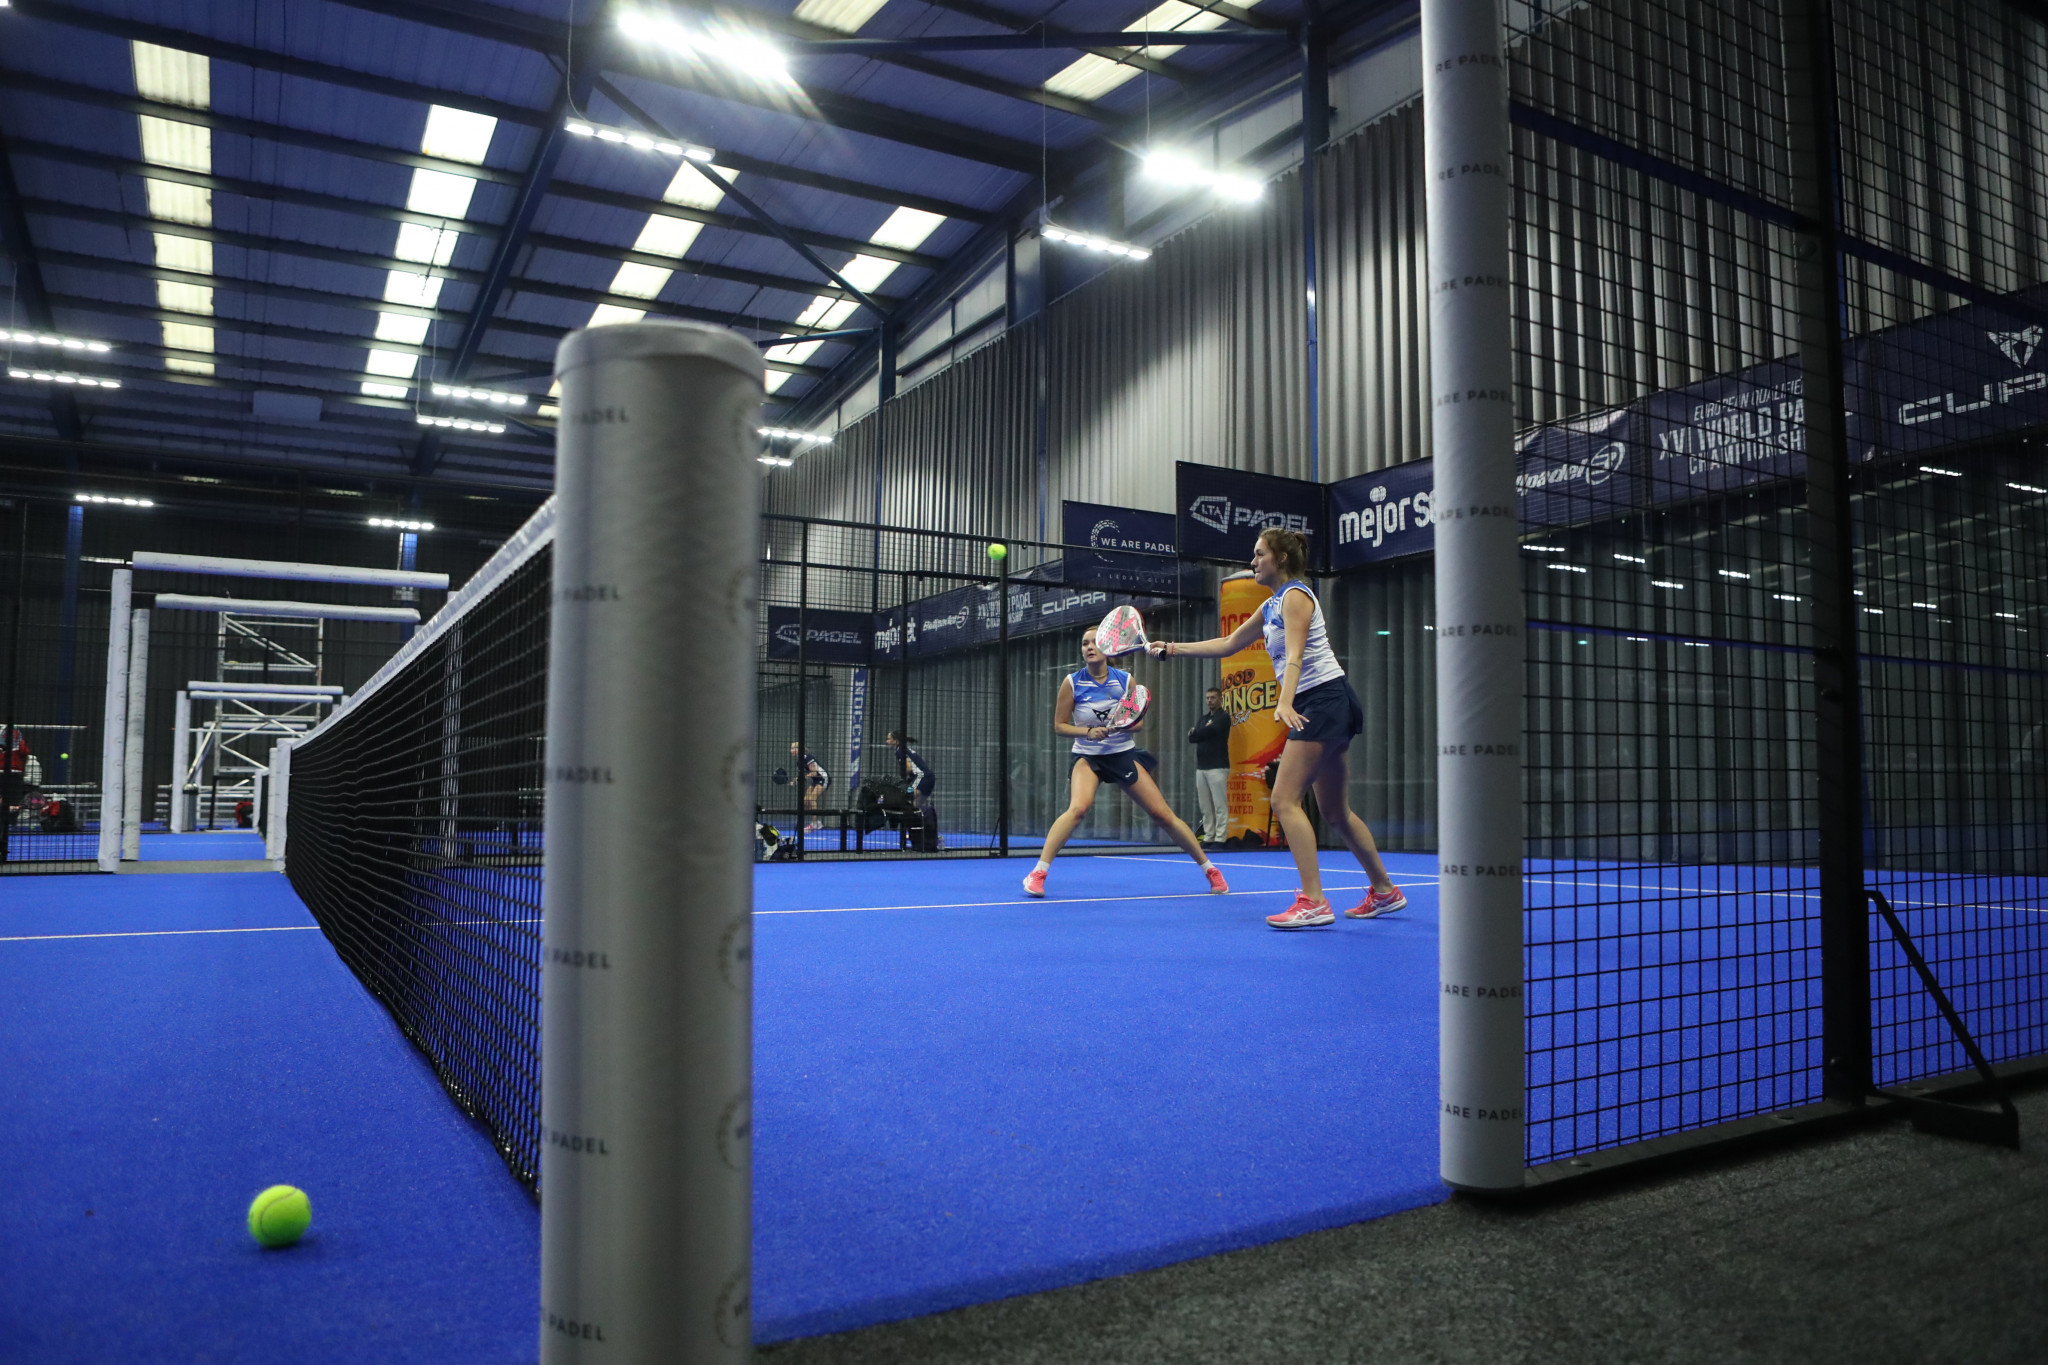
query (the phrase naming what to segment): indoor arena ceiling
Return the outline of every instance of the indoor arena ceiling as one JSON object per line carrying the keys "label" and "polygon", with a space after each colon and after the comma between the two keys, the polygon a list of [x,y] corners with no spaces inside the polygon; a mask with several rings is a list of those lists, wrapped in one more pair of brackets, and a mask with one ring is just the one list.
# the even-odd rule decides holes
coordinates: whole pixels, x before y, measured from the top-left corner
{"label": "indoor arena ceiling", "polygon": [[[1111,157],[1144,154],[1148,135],[1267,98],[1299,78],[1305,54],[1413,25],[1414,0],[1318,5],[1312,0],[758,0],[716,8],[645,0],[0,0],[0,245],[11,266],[0,434],[14,467],[202,452],[262,466],[546,486],[551,477],[550,365],[559,337],[590,322],[667,316],[727,324],[764,343],[773,393],[768,417],[843,391],[875,366],[878,323],[899,337],[993,263],[1047,202],[1101,181]],[[1298,155],[1298,126],[1263,150]],[[1188,197],[1216,190],[1189,170]]]}

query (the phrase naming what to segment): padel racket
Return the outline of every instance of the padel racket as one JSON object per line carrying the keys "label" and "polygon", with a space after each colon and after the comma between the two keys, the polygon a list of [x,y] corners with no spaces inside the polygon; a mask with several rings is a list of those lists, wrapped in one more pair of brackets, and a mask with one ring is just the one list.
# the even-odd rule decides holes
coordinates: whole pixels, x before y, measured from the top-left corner
{"label": "padel racket", "polygon": [[1147,649],[1149,643],[1145,635],[1140,613],[1129,604],[1112,608],[1095,630],[1096,647],[1104,656],[1113,658]]}
{"label": "padel racket", "polygon": [[1113,730],[1127,729],[1141,721],[1149,708],[1150,698],[1149,690],[1143,684],[1132,684],[1111,712],[1106,727]]}

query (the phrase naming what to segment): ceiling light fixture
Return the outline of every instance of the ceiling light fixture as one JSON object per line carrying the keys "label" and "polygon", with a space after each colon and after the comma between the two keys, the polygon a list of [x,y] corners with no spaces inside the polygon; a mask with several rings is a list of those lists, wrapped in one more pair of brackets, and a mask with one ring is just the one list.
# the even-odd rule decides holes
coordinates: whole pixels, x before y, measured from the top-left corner
{"label": "ceiling light fixture", "polygon": [[121,496],[100,495],[81,492],[75,495],[75,500],[81,504],[108,505],[146,508],[155,506],[153,500]]}
{"label": "ceiling light fixture", "polygon": [[1919,472],[1942,476],[1959,478],[1963,477],[1962,472],[1943,468],[1930,466],[1919,466]]}
{"label": "ceiling light fixture", "polygon": [[1047,224],[1042,231],[1043,237],[1047,240],[1075,246],[1084,250],[1142,261],[1150,258],[1151,250],[1142,247]]}
{"label": "ceiling light fixture", "polygon": [[506,429],[505,424],[486,422],[460,418],[440,417],[421,414],[416,417],[418,425],[457,430],[483,432],[490,434],[502,434]]}
{"label": "ceiling light fixture", "polygon": [[113,348],[105,342],[45,333],[0,329],[0,339],[16,345],[32,345],[78,352],[107,353]]}
{"label": "ceiling light fixture", "polygon": [[768,455],[757,456],[758,462],[768,466],[785,468],[793,466],[795,462],[793,458]]}
{"label": "ceiling light fixture", "polygon": [[119,381],[70,373],[10,368],[8,374],[10,378],[38,382],[109,389],[121,388]]}
{"label": "ceiling light fixture", "polygon": [[642,11],[626,10],[619,15],[619,28],[630,38],[650,46],[661,47],[691,61],[717,63],[758,82],[786,85],[792,84],[785,53],[747,29],[728,22],[716,21],[698,28],[687,27],[672,20]]}
{"label": "ceiling light fixture", "polygon": [[707,163],[715,160],[715,153],[710,149],[574,120],[565,123],[565,130],[575,135],[628,146],[637,150],[657,152]]}
{"label": "ceiling light fixture", "polygon": [[2034,494],[2048,493],[2048,489],[2017,483],[2009,482],[2006,486],[2017,491]]}
{"label": "ceiling light fixture", "polygon": [[484,403],[514,408],[524,408],[528,397],[522,394],[498,392],[482,389],[437,383],[432,384],[432,395],[458,401]]}
{"label": "ceiling light fixture", "polygon": [[833,438],[829,435],[814,433],[802,430],[774,427],[761,427],[759,431],[759,435],[770,440],[787,440],[810,444],[831,444]]}
{"label": "ceiling light fixture", "polygon": [[367,519],[367,524],[373,527],[415,532],[427,532],[435,529],[434,522],[372,517]]}
{"label": "ceiling light fixture", "polygon": [[1223,199],[1238,203],[1253,203],[1263,197],[1263,184],[1248,175],[1208,169],[1185,153],[1161,150],[1144,153],[1141,164],[1147,178],[1171,183],[1182,187],[1205,188]]}

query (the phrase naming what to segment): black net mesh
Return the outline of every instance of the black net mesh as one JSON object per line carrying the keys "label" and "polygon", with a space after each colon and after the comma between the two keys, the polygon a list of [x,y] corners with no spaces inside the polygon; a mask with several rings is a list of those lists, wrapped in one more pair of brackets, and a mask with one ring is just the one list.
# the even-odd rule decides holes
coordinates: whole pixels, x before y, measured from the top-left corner
{"label": "black net mesh", "polygon": [[534,1188],[539,1175],[542,773],[549,629],[550,555],[545,547],[474,600],[385,680],[293,753],[288,806],[287,875],[339,955],[427,1056],[456,1103],[486,1126],[517,1178]]}

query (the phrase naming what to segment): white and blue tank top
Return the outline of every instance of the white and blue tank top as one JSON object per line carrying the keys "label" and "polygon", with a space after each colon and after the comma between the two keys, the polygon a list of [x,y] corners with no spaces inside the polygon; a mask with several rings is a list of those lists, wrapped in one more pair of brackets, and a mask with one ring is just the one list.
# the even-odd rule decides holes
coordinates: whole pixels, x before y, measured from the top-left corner
{"label": "white and blue tank top", "polygon": [[[1084,727],[1107,726],[1113,713],[1130,686],[1131,674],[1110,666],[1105,678],[1098,682],[1085,667],[1071,675],[1074,701],[1071,724]],[[1136,746],[1135,735],[1127,729],[1112,731],[1101,741],[1078,737],[1073,740],[1072,752],[1084,756],[1098,756],[1126,751]]]}
{"label": "white and blue tank top", "polygon": [[1299,591],[1308,595],[1313,606],[1295,695],[1344,676],[1344,672],[1328,642],[1324,617],[1314,592],[1300,579],[1283,584],[1261,607],[1262,625],[1266,648],[1271,658],[1276,681],[1284,682],[1284,670],[1287,656],[1285,627],[1282,612],[1283,599],[1288,592]]}

